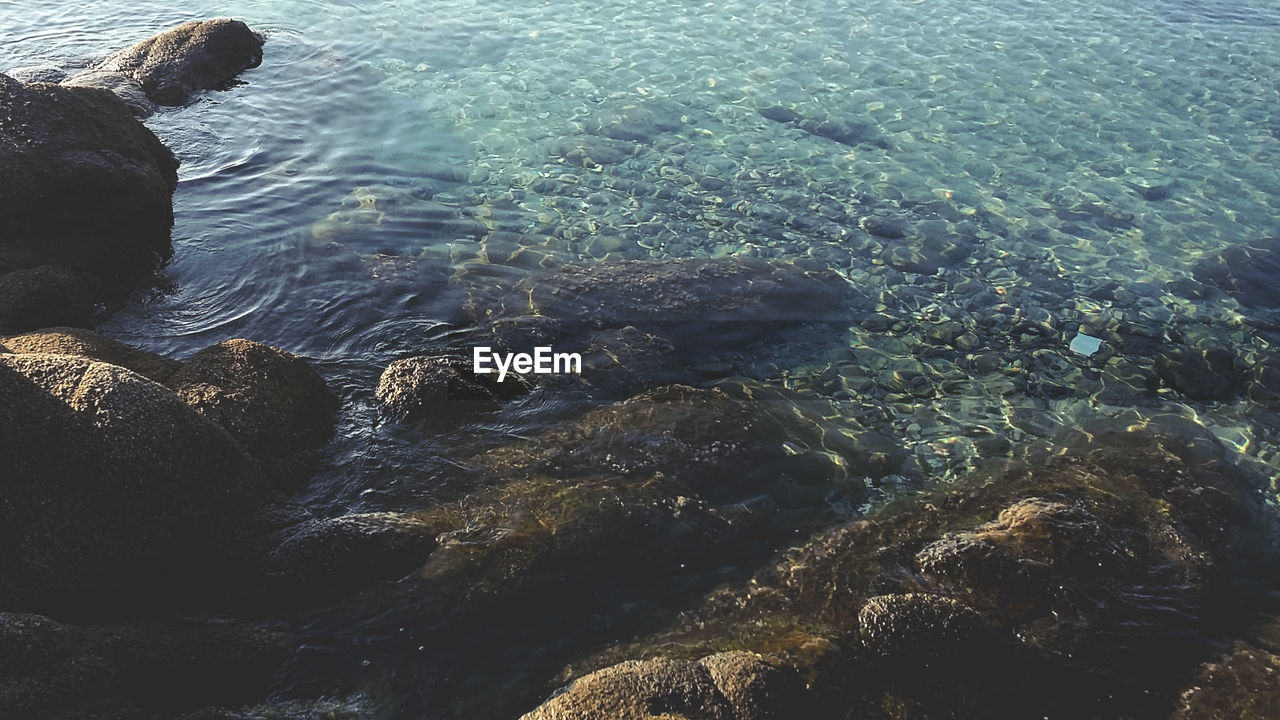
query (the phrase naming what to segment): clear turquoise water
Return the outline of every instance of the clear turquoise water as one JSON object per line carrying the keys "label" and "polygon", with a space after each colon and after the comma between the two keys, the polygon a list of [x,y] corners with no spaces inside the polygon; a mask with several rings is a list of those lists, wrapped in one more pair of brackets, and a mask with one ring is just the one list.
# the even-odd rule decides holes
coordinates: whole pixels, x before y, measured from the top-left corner
{"label": "clear turquoise water", "polygon": [[[867,197],[878,210],[944,209],[979,222],[983,250],[955,272],[995,287],[1038,284],[1048,274],[1086,285],[1110,278],[1125,284],[1183,278],[1194,261],[1239,240],[1280,235],[1279,9],[1272,3],[1055,1],[824,3],[541,2],[514,7],[490,0],[358,3],[312,1],[199,3],[181,12],[158,2],[0,2],[0,67],[81,64],[187,19],[227,14],[268,34],[265,61],[237,88],[155,116],[149,124],[183,158],[168,288],[124,309],[102,326],[110,334],[180,357],[228,336],[252,337],[310,357],[344,396],[344,414],[328,465],[305,499],[332,512],[428,502],[455,480],[444,450],[480,436],[523,433],[558,401],[544,396],[431,440],[380,422],[371,400],[378,373],[390,359],[439,347],[455,332],[456,302],[439,279],[503,244],[485,234],[500,229],[556,259],[735,255],[821,258],[865,289],[886,283],[882,268],[846,248],[853,240],[830,217],[856,217]],[[982,426],[1017,443],[1053,432],[1089,414],[1122,411],[1085,398],[1045,401],[1010,390],[1007,381],[967,377],[963,367],[938,370],[967,389],[898,403],[884,426],[927,472],[958,473],[974,459],[962,429]],[[578,138],[594,118],[644,103],[675,110],[683,125],[617,166],[575,167],[551,151],[563,137]],[[852,347],[872,350],[890,363],[914,361],[902,342],[855,330],[761,362],[758,376],[782,382],[820,371]],[[1252,468],[1276,477],[1275,431],[1249,419],[1241,406],[1193,407],[1171,398],[1163,409],[1196,419],[1243,452]],[[888,149],[822,141],[760,117],[758,107],[776,105],[875,122]],[[1038,301],[1067,345],[1072,319],[1109,312],[1106,301],[1053,295]],[[450,222],[398,220],[396,199],[428,197]],[[1275,352],[1246,322],[1221,332],[1249,358]],[[387,223],[351,225],[349,211],[371,195],[390,207]],[[641,198],[619,188],[619,178],[678,188],[676,199]],[[807,230],[768,219],[778,207],[808,216]],[[1082,207],[1121,222],[1083,224],[1062,211]],[[1154,302],[1172,314],[1198,312],[1185,300],[1165,296]],[[1175,189],[1167,200],[1146,201],[1138,189],[1167,184]],[[846,393],[831,400],[852,415],[859,402]],[[727,181],[712,191],[696,183],[706,176]],[[1241,317],[1227,306],[1214,309],[1218,320]],[[1015,421],[1028,411],[1043,416],[1035,423]]]}

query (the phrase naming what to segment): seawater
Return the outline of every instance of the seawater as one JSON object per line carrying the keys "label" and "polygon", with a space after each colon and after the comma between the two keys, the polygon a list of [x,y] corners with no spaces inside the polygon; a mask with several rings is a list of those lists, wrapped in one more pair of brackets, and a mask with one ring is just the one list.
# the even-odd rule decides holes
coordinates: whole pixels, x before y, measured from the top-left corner
{"label": "seawater", "polygon": [[[557,409],[557,398],[541,396],[431,438],[383,423],[372,400],[378,374],[392,359],[445,346],[457,331],[456,300],[437,280],[514,243],[556,260],[730,256],[819,259],[874,293],[891,277],[848,246],[860,212],[906,214],[941,204],[977,223],[982,249],[956,270],[992,286],[1036,283],[1019,260],[1073,283],[1157,288],[1233,242],[1280,234],[1279,8],[1265,2],[1006,0],[977,4],[948,0],[847,3],[664,2],[318,1],[196,3],[181,11],[164,2],[0,0],[0,67],[78,66],[188,19],[223,16],[240,18],[267,36],[264,63],[228,92],[206,94],[186,108],[163,110],[147,123],[182,159],[172,260],[163,270],[164,283],[103,322],[105,333],[180,358],[223,338],[243,335],[310,358],[342,396],[344,410],[327,466],[302,499],[323,512],[413,507],[468,490],[447,450],[529,432]],[[958,400],[941,393],[904,404],[884,423],[927,475],[960,473],[971,458],[956,460],[966,428],[978,427],[1017,442],[1048,435],[1090,413],[1119,412],[1081,399],[1048,402],[948,369],[967,390]],[[605,166],[567,161],[557,146],[578,141],[594,119],[643,105],[678,116],[681,126],[622,161]],[[872,348],[890,369],[911,359],[910,344],[821,328],[822,334],[760,360],[756,376],[784,384],[826,370],[829,357]],[[1191,407],[1171,399],[1169,409],[1205,424],[1262,474],[1276,477],[1275,430],[1249,421],[1238,408]],[[886,147],[841,145],[762,118],[756,110],[777,104],[804,114],[873,122]],[[1039,302],[1066,349],[1074,333],[1052,317],[1060,306],[1079,314],[1107,312],[1104,301],[1049,294]],[[1275,351],[1246,327],[1236,336],[1243,354]],[[387,209],[387,220],[350,222],[365,204]],[[634,193],[636,183],[678,189],[666,195]],[[396,222],[397,204],[431,203],[405,210],[419,221]],[[1163,186],[1169,197],[1152,201],[1142,191]],[[836,404],[865,405],[828,390]]]}

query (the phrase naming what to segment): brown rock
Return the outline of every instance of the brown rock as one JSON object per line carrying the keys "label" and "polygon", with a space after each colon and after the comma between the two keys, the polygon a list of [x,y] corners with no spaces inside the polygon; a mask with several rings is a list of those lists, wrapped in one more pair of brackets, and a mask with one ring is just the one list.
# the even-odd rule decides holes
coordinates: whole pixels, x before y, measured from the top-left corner
{"label": "brown rock", "polygon": [[178,361],[127,345],[89,330],[67,327],[49,327],[42,330],[15,336],[0,338],[0,350],[18,354],[41,354],[70,355],[103,362],[126,368],[158,383],[164,383],[181,366]]}
{"label": "brown rock", "polygon": [[332,433],[338,406],[336,398],[319,375],[302,359],[285,351],[244,339],[232,339],[214,345],[199,352],[171,377],[167,384],[183,401],[225,429],[243,445],[252,456],[268,463],[268,470],[282,470],[287,477],[277,478],[292,486],[306,470],[298,456],[322,447]]}

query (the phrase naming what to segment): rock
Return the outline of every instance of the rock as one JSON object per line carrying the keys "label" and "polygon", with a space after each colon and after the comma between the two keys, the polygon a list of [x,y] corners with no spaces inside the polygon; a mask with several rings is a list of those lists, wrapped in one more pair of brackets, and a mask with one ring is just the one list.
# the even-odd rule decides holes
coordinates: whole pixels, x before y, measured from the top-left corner
{"label": "rock", "polygon": [[21,331],[33,328],[67,324],[88,324],[93,314],[90,286],[82,276],[57,267],[44,265],[30,269],[18,270],[0,275],[0,333]]}
{"label": "rock", "polygon": [[[234,83],[237,76],[246,69],[257,67],[262,61],[263,38],[249,29],[243,22],[228,19],[188,22],[112,55],[98,65],[63,81],[63,85],[105,88],[119,92],[136,106],[140,103],[132,88],[139,88],[147,101],[160,105],[183,105],[195,92],[211,89],[224,89]],[[139,109],[149,113],[150,109],[142,104]]]}
{"label": "rock", "polygon": [[769,720],[808,715],[806,711],[809,700],[795,673],[753,653],[737,651],[719,653],[702,658],[697,663],[708,670],[713,681],[734,711],[736,720]]}
{"label": "rock", "polygon": [[682,483],[716,501],[747,498],[756,492],[759,473],[767,474],[767,464],[782,457],[782,431],[756,407],[716,389],[696,389],[685,386],[671,386],[646,392],[623,402],[586,413],[583,417],[521,441],[489,451],[476,458],[477,463],[503,477],[543,474],[565,479],[603,474],[641,477],[658,473]]}
{"label": "rock", "polygon": [[917,668],[926,666],[933,672],[954,671],[957,664],[971,662],[974,657],[989,657],[994,643],[992,630],[977,612],[953,598],[920,593],[907,593],[875,596],[867,600],[858,611],[858,625],[860,642],[871,654],[888,662],[907,663]]}
{"label": "rock", "polygon": [[862,217],[860,227],[871,235],[892,239],[899,239],[908,237],[914,233],[913,228],[907,221],[900,219],[875,216]]}
{"label": "rock", "polygon": [[55,84],[60,82],[68,75],[64,70],[52,65],[34,65],[8,69],[3,73],[19,83],[28,84],[39,82]]}
{"label": "rock", "polygon": [[[49,266],[95,278],[92,299],[110,298],[130,287],[137,279],[153,271],[158,260],[170,254],[171,196],[177,182],[177,160],[159,140],[133,117],[127,106],[109,92],[36,83],[26,87],[4,77],[0,85],[0,135],[7,139],[0,152],[0,274]],[[86,292],[65,274],[57,282],[42,280],[43,291],[67,296],[76,315],[83,314],[85,301],[75,299]],[[34,329],[40,325],[29,323],[24,327],[9,326],[8,332]],[[48,279],[51,271],[41,270]]]}
{"label": "rock", "polygon": [[[510,322],[517,319],[532,319],[540,340],[567,342],[583,347],[595,331],[629,327],[669,340],[680,353],[723,351],[774,336],[780,327],[810,322],[848,322],[858,295],[844,279],[824,267],[808,269],[797,264],[748,259],[725,258],[578,263],[567,264],[550,271],[532,273],[512,283],[510,277],[468,277],[466,312],[477,321]],[[532,346],[523,325],[506,344],[527,353]]]}
{"label": "rock", "polygon": [[620,328],[604,330],[591,335],[589,343],[583,352],[581,381],[588,386],[601,392],[604,397],[625,397],[659,386],[694,382],[694,374],[683,362],[676,349],[667,339],[643,332],[632,326]]}
{"label": "rock", "polygon": [[1235,356],[1226,348],[1219,346],[1212,346],[1205,348],[1174,348],[1157,356],[1155,363],[1156,374],[1168,386],[1177,390],[1193,400],[1205,403],[1228,400],[1238,394],[1241,388],[1242,379]]}
{"label": "rock", "polygon": [[800,128],[814,135],[832,140],[845,145],[856,146],[864,143],[887,150],[890,145],[881,135],[876,125],[871,121],[859,118],[846,118],[831,116],[823,120],[803,119],[798,124]]}
{"label": "rock", "polygon": [[651,102],[617,111],[604,112],[588,120],[585,125],[588,132],[620,140],[642,143],[650,143],[660,134],[676,130],[683,126],[681,115],[682,109],[676,105],[663,105],[656,102]]}
{"label": "rock", "polygon": [[67,327],[50,327],[39,331],[15,336],[0,338],[0,350],[18,354],[45,354],[68,355],[99,361],[126,368],[158,383],[165,383],[181,364],[174,360],[130,346],[92,331]]}
{"label": "rock", "polygon": [[1252,481],[1216,455],[1190,448],[1198,442],[1175,423],[1123,417],[1074,429],[1075,440],[1055,440],[1046,459],[1025,465],[995,467],[817,537],[739,590],[713,594],[675,628],[637,642],[635,647],[713,648],[730,646],[771,653],[795,669],[816,667],[797,639],[821,627],[843,651],[807,682],[839,718],[862,708],[904,708],[902,717],[1087,717],[1106,707],[1106,716],[1157,717],[1169,711],[1181,683],[1203,660],[1206,646],[1235,635],[1274,585],[1276,555],[1272,526]]}
{"label": "rock", "polygon": [[718,689],[707,668],[693,662],[660,658],[646,661],[627,661],[580,678],[532,712],[522,716],[522,720],[735,720],[737,716],[729,702]]}
{"label": "rock", "polygon": [[352,592],[371,581],[396,580],[423,564],[436,546],[438,528],[407,514],[379,512],[309,520],[282,533],[280,541],[259,564],[262,603],[293,607],[327,602]]}
{"label": "rock", "polygon": [[1280,308],[1280,288],[1274,280],[1280,276],[1280,237],[1257,240],[1231,246],[1222,251],[1215,258],[1207,258],[1196,263],[1193,268],[1193,274],[1196,280],[1214,286],[1227,293],[1246,308],[1266,309]]}
{"label": "rock", "polygon": [[534,711],[523,716],[522,720],[777,720],[805,715],[807,699],[800,685],[791,674],[751,653],[725,652],[705,657],[696,662],[663,658],[641,661],[629,661],[603,669],[577,679]]}
{"label": "rock", "polygon": [[18,580],[0,589],[0,605],[11,608],[74,608],[99,615],[126,605],[133,609],[197,591],[219,576],[218,561],[271,496],[257,465],[224,430],[195,412],[166,389],[126,369],[101,362],[61,355],[0,354],[0,433],[7,439],[0,447],[0,466],[8,468],[0,484],[0,524],[7,529],[0,576]]}
{"label": "rock", "polygon": [[474,374],[471,360],[454,356],[417,356],[394,361],[386,368],[380,378],[375,396],[384,409],[396,416],[412,420],[453,419],[461,408],[496,408],[501,400],[509,399],[529,390],[527,385],[519,376],[509,375],[501,384],[493,374]]}
{"label": "rock", "polygon": [[550,148],[550,154],[588,169],[598,169],[602,166],[620,163],[638,152],[640,148],[633,141],[594,136],[571,136],[555,141]]}
{"label": "rock", "polygon": [[1263,720],[1280,716],[1280,688],[1275,681],[1280,674],[1280,655],[1246,643],[1238,643],[1234,648],[1223,656],[1201,667],[1189,688],[1182,694],[1180,706],[1173,716],[1173,720]]}
{"label": "rock", "polygon": [[758,109],[758,113],[765,118],[775,122],[784,123],[799,123],[803,118],[801,115],[793,110],[781,106],[775,105],[763,107]]}
{"label": "rock", "polygon": [[332,434],[338,407],[337,399],[321,377],[301,358],[285,351],[246,339],[233,339],[218,343],[199,352],[171,377],[167,384],[184,402],[225,429],[286,488],[294,487],[306,474],[309,454],[321,448]]}
{"label": "rock", "polygon": [[18,655],[4,655],[14,663],[0,666],[0,716],[31,718],[95,718],[121,720],[173,718],[203,706],[239,704],[261,699],[269,682],[294,649],[279,636],[248,623],[179,621],[158,625],[78,626],[55,622],[43,616],[0,613],[0,646]]}

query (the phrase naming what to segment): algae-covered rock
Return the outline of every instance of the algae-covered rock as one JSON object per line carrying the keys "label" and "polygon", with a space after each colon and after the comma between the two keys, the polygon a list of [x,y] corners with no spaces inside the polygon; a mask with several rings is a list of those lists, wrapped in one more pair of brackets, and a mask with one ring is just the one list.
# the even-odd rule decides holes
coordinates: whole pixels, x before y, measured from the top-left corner
{"label": "algae-covered rock", "polygon": [[371,581],[399,579],[423,564],[437,544],[438,527],[407,514],[382,512],[357,514],[308,520],[282,532],[279,543],[260,561],[255,581],[263,584],[262,601],[274,606],[313,605],[352,593]]}
{"label": "algae-covered rock", "polygon": [[566,478],[605,474],[644,476],[661,473],[710,498],[747,497],[755,490],[751,473],[782,457],[782,430],[756,406],[717,389],[698,389],[679,385],[655,389],[619,403],[585,413],[580,419],[481,455],[475,462],[503,476],[534,473]]}
{"label": "algae-covered rock", "polygon": [[[990,470],[919,498],[906,499],[850,525],[820,535],[741,590],[710,595],[703,608],[674,629],[639,644],[643,647],[680,648],[681,654],[730,646],[773,652],[806,676],[819,702],[838,718],[854,709],[877,706],[891,718],[1067,716],[1154,717],[1168,712],[1180,690],[1176,680],[1194,670],[1214,641],[1246,622],[1275,568],[1274,543],[1251,481],[1174,426],[1156,428],[1127,421],[1089,425],[1071,452],[1057,451],[1026,465]],[[813,636],[842,649],[835,662],[813,658]],[[1256,652],[1238,663],[1258,668]]]}

